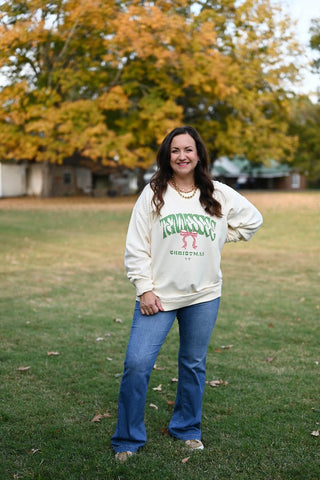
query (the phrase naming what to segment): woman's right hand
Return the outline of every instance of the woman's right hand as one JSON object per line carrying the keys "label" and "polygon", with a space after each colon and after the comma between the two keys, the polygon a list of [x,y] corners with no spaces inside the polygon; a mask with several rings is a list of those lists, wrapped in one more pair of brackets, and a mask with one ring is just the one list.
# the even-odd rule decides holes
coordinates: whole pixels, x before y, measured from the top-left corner
{"label": "woman's right hand", "polygon": [[140,297],[140,310],[143,315],[152,315],[157,313],[160,311],[164,311],[160,299],[151,291],[147,291],[149,292],[144,292]]}

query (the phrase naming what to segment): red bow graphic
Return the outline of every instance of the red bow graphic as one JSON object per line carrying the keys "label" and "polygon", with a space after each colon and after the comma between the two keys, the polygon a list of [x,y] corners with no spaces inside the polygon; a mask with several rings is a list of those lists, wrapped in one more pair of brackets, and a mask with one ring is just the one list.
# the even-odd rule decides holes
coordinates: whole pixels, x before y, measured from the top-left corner
{"label": "red bow graphic", "polygon": [[198,233],[196,232],[189,232],[181,229],[180,234],[183,238],[183,244],[182,248],[186,249],[187,247],[187,237],[191,236],[193,240],[192,244],[192,248],[195,249],[197,249],[196,240]]}

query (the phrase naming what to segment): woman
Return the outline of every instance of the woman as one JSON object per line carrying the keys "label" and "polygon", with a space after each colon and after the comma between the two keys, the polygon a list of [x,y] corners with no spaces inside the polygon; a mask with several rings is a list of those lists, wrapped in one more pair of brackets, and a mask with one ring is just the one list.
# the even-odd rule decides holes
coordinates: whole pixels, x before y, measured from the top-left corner
{"label": "woman", "polygon": [[161,346],[176,318],[179,325],[180,344],[178,361],[179,377],[174,411],[168,429],[172,436],[184,441],[190,450],[200,450],[204,448],[201,438],[202,399],[204,390],[206,358],[209,341],[218,313],[222,282],[220,267],[221,252],[225,242],[247,240],[255,233],[262,223],[262,217],[258,210],[246,199],[228,186],[211,180],[208,169],[208,155],[202,139],[194,128],[187,126],[175,129],[168,134],[159,148],[157,159],[158,170],[143,191],[134,208],[128,230],[125,257],[125,261],[128,277],[136,288],[136,304],[120,390],[116,431],[111,441],[118,461],[125,461],[147,442],[144,421],[144,411],[149,378]]}

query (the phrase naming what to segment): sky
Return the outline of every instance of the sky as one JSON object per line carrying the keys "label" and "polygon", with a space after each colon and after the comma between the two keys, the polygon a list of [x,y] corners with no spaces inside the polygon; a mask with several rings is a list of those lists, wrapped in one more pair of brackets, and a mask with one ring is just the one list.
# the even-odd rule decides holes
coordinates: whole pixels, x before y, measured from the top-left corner
{"label": "sky", "polygon": [[[297,36],[303,46],[307,48],[307,57],[310,61],[315,57],[315,53],[308,46],[310,39],[310,35],[309,30],[311,26],[311,19],[316,18],[320,18],[320,4],[319,0],[279,0],[280,2],[293,19],[297,21]],[[301,86],[296,85],[294,90],[300,93],[310,94],[317,91],[317,88],[320,88],[320,74],[312,74],[310,67],[310,72],[306,73],[304,81]]]}

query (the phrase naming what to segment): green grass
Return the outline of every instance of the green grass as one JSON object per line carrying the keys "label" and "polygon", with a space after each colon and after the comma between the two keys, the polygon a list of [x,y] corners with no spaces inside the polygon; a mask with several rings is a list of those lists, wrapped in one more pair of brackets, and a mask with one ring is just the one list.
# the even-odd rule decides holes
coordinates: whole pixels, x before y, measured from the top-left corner
{"label": "green grass", "polygon": [[[146,407],[147,446],[126,464],[116,464],[110,444],[116,421],[118,392],[134,301],[134,290],[126,278],[123,265],[124,243],[131,205],[119,209],[90,202],[90,208],[69,208],[72,200],[65,200],[65,209],[46,202],[46,209],[25,208],[0,208],[0,292],[1,444],[0,479],[77,480],[188,479],[247,480],[316,480],[320,479],[319,438],[310,434],[319,428],[319,313],[320,194],[316,193],[295,194],[294,205],[286,194],[254,195],[254,201],[264,214],[264,226],[249,243],[226,245],[223,254],[224,287],[219,317],[209,349],[207,367],[207,380],[224,379],[228,384],[213,388],[207,385],[203,405],[203,440],[207,449],[193,453],[185,464],[181,461],[189,455],[180,443],[164,434],[171,414],[176,385],[170,380],[177,375],[178,330],[173,326],[156,362],[161,369],[152,372]],[[91,422],[93,416],[107,412],[111,415],[97,423]],[[162,392],[151,390],[162,383]],[[31,366],[24,372],[18,370],[22,366]],[[157,404],[158,410],[149,407],[150,403]],[[60,354],[48,356],[48,351]]]}

